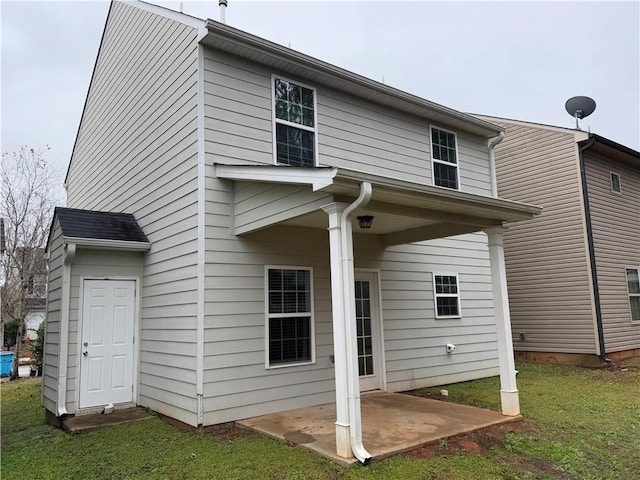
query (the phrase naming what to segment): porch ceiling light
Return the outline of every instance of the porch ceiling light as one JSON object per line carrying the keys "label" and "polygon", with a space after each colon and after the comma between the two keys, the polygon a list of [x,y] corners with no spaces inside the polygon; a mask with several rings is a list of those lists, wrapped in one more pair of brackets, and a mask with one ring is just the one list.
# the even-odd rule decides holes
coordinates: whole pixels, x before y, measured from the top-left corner
{"label": "porch ceiling light", "polygon": [[363,216],[358,216],[357,218],[359,225],[361,229],[368,229],[372,227],[374,216],[369,215],[365,215]]}

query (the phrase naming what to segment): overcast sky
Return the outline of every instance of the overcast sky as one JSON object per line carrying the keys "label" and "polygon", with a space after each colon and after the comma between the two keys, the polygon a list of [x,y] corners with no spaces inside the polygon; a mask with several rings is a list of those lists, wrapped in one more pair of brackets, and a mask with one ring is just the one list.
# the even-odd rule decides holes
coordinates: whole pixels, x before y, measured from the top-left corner
{"label": "overcast sky", "polygon": [[[567,98],[578,95],[591,96],[598,104],[595,112],[580,123],[584,128],[640,151],[640,2],[398,2],[394,1],[376,2],[253,2],[229,0],[228,24],[392,86],[459,110],[574,128],[575,122],[563,109]],[[57,2],[1,1],[2,49],[1,53],[2,151],[11,151],[22,145],[52,148],[46,156],[64,173],[68,165],[109,6],[109,1]],[[202,18],[219,19],[217,0],[183,2],[184,12]],[[180,2],[153,2],[177,10]]]}

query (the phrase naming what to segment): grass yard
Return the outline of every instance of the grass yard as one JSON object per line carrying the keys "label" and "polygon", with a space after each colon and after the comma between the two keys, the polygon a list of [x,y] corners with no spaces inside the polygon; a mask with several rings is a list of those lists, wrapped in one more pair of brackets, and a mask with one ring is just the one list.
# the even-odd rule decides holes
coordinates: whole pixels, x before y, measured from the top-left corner
{"label": "grass yard", "polygon": [[[272,479],[276,480],[329,479],[562,479],[573,480],[584,479],[623,480],[640,479],[640,362],[634,361],[599,370],[522,363],[518,365],[520,372],[518,379],[524,421],[499,426],[418,449],[414,452],[374,463],[369,466],[340,467],[301,448],[295,448],[261,435],[241,432],[231,427],[213,428],[203,432],[187,432],[158,418],[76,436],[72,436],[44,424],[44,410],[39,406],[40,382],[36,378],[1,384],[2,425],[1,476],[3,480],[20,479]],[[447,386],[448,400],[499,410],[499,380],[493,378]],[[440,399],[439,387],[421,390],[417,394]]]}

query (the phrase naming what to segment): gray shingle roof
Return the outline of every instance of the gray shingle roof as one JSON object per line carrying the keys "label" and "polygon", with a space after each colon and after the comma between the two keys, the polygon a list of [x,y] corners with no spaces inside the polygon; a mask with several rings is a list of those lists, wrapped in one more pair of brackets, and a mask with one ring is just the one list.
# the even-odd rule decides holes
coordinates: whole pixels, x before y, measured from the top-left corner
{"label": "gray shingle roof", "polygon": [[149,242],[146,236],[132,214],[96,211],[56,207],[54,215],[58,218],[64,236],[68,237],[87,238],[139,242]]}

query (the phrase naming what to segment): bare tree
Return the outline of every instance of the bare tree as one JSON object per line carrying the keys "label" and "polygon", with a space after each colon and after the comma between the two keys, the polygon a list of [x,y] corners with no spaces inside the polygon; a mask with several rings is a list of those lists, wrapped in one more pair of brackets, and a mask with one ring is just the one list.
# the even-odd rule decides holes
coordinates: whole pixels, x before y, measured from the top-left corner
{"label": "bare tree", "polygon": [[8,323],[17,322],[15,357],[11,378],[16,378],[18,374],[18,364],[24,331],[25,318],[33,304],[34,292],[37,297],[36,275],[41,273],[46,261],[44,253],[54,206],[61,200],[60,187],[60,176],[52,166],[47,164],[43,154],[50,148],[36,149],[24,146],[13,152],[3,152],[0,168],[0,216],[4,221],[5,251],[1,258],[0,284],[3,280],[1,303],[1,318],[3,326]]}

